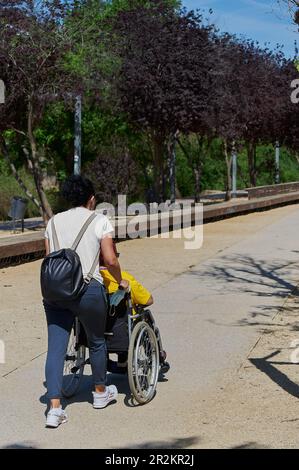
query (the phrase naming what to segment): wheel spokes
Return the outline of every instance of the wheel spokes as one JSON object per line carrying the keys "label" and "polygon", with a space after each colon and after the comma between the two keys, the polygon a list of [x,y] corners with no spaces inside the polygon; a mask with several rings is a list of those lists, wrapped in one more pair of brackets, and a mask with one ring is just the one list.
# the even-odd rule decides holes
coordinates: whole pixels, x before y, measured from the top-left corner
{"label": "wheel spokes", "polygon": [[155,367],[153,367],[154,359],[156,353],[156,349],[152,339],[149,333],[145,327],[141,332],[136,345],[136,349],[134,373],[136,383],[136,387],[141,396],[145,398],[151,394],[152,389],[155,385]]}

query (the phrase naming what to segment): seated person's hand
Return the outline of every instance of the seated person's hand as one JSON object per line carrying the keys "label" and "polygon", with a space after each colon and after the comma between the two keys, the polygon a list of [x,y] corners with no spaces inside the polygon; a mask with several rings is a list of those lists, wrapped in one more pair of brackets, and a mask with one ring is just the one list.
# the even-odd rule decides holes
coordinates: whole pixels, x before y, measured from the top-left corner
{"label": "seated person's hand", "polygon": [[129,291],[130,289],[130,285],[129,281],[123,279],[119,285],[119,289]]}

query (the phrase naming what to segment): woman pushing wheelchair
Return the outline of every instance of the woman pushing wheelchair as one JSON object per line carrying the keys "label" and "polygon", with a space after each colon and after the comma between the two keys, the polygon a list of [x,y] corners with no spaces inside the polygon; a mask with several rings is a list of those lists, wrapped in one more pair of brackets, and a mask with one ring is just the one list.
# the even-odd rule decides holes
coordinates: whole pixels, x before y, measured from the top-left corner
{"label": "woman pushing wheelchair", "polygon": [[[62,195],[71,204],[71,209],[56,215],[48,223],[45,235],[46,257],[43,262],[41,272],[41,285],[48,328],[48,352],[46,362],[46,378],[47,394],[50,404],[46,422],[46,427],[55,428],[67,421],[67,416],[61,405],[61,396],[71,397],[78,388],[85,364],[90,363],[94,382],[93,407],[97,409],[104,408],[111,402],[115,401],[118,393],[115,385],[106,386],[107,361],[109,371],[116,373],[127,373],[132,395],[138,403],[144,404],[151,400],[155,394],[159,372],[166,373],[169,369],[159,332],[151,312],[146,308],[154,303],[150,292],[131,275],[120,268],[115,244],[112,239],[113,229],[108,219],[104,216],[95,214],[95,193],[91,182],[82,176],[72,176],[63,184]],[[118,354],[118,362],[111,361],[108,355],[112,352]],[[123,301],[124,310],[116,316],[116,308]],[[85,361],[85,348],[88,344],[90,358]],[[65,378],[70,386],[65,388]],[[116,298],[121,298],[120,303],[116,303]],[[68,372],[64,377],[65,367]]]}
{"label": "woman pushing wheelchair", "polygon": [[[116,400],[118,392],[115,385],[106,386],[107,356],[105,336],[107,309],[107,297],[99,264],[99,254],[103,259],[107,270],[121,289],[128,289],[129,285],[128,281],[122,278],[121,269],[115,251],[112,237],[113,229],[107,217],[101,214],[97,215],[94,211],[96,206],[95,191],[91,181],[81,176],[71,176],[64,184],[62,190],[63,197],[71,205],[70,209],[54,216],[48,223],[45,234],[46,257],[42,265],[41,280],[44,306],[48,329],[48,350],[45,369],[47,393],[50,404],[50,408],[47,415],[46,426],[52,428],[56,428],[67,421],[67,416],[61,405],[63,373],[64,362],[69,338],[74,322],[74,317],[78,317],[84,328],[88,340],[90,360],[94,384],[93,399],[93,407],[97,409],[104,408],[111,402]],[[73,251],[78,254],[81,265],[84,285],[77,297],[65,298],[61,295],[61,285],[54,280],[59,280],[64,266],[67,266],[67,258],[73,256]],[[51,275],[51,285],[46,285],[45,280]],[[71,272],[66,274],[71,278],[75,274]],[[62,279],[68,288],[67,278]],[[55,273],[55,262],[58,267]],[[58,292],[55,298],[55,288]],[[56,297],[61,300],[53,301]]]}

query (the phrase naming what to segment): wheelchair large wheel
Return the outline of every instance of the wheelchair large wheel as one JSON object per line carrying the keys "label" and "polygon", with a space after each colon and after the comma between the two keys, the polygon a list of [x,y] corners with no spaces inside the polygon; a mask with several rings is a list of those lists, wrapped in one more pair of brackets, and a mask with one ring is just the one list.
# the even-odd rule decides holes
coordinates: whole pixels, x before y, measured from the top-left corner
{"label": "wheelchair large wheel", "polygon": [[63,382],[62,393],[64,397],[69,398],[75,395],[78,390],[83,374],[85,364],[86,350],[85,346],[80,345],[79,341],[80,329],[80,323],[76,318],[70,336],[67,350],[65,358],[63,374]]}
{"label": "wheelchair large wheel", "polygon": [[148,323],[142,321],[142,322],[137,323],[132,332],[128,354],[128,378],[131,391],[134,398],[140,404],[145,404],[152,400],[155,395],[159,372],[159,349],[157,339],[155,333]]}

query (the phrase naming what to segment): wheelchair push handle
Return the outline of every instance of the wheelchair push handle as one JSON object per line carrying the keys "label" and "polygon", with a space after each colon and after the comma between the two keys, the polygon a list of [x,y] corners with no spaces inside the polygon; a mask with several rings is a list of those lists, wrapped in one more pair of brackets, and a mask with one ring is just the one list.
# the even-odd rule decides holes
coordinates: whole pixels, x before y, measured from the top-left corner
{"label": "wheelchair push handle", "polygon": [[129,281],[128,281],[124,279],[123,279],[119,285],[118,288],[120,290],[124,290],[128,292],[130,292],[130,285]]}

